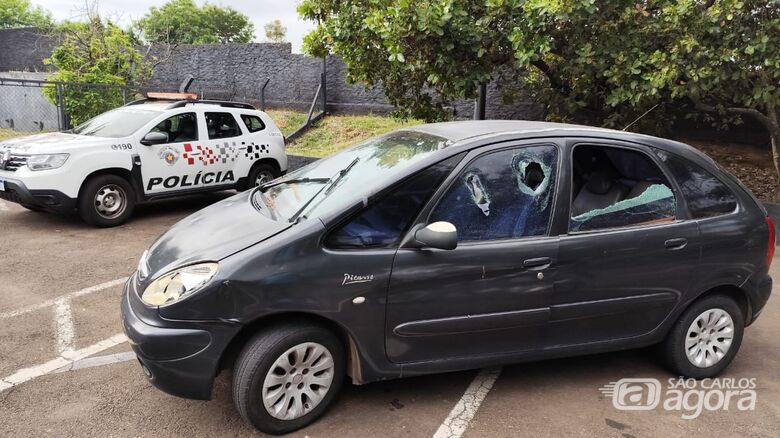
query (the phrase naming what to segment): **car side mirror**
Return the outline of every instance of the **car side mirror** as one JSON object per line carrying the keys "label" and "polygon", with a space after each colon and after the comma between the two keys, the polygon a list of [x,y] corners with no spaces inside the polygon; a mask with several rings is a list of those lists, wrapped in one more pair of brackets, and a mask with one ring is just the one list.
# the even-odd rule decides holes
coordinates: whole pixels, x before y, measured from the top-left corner
{"label": "car side mirror", "polygon": [[167,133],[155,131],[156,132],[150,132],[144,136],[140,143],[144,145],[149,146],[159,144],[163,144],[169,142],[169,137]]}
{"label": "car side mirror", "polygon": [[415,234],[415,240],[426,247],[447,250],[452,250],[456,248],[458,243],[458,236],[456,227],[448,222],[440,221],[429,224],[425,227],[418,230]]}

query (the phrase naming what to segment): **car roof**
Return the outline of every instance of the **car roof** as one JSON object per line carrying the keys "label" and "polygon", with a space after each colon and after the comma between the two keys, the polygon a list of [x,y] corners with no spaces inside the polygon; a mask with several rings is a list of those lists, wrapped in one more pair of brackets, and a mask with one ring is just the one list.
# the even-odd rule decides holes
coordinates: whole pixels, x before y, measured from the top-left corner
{"label": "car roof", "polygon": [[583,125],[537,121],[513,120],[487,120],[483,121],[461,121],[434,123],[412,126],[406,129],[438,136],[449,140],[451,146],[470,144],[495,137],[503,140],[512,139],[522,139],[540,137],[593,137],[627,141],[653,146],[659,149],[678,154],[694,160],[702,159],[714,165],[713,159],[700,151],[688,145],[672,140],[637,133]]}

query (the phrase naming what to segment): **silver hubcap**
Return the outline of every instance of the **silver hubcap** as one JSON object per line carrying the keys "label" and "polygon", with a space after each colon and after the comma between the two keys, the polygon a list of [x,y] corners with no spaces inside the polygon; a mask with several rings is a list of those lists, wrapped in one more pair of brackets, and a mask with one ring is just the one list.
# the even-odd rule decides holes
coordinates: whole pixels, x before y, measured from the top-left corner
{"label": "silver hubcap", "polygon": [[734,323],[729,313],[721,309],[716,308],[705,311],[696,318],[688,329],[685,345],[688,360],[695,366],[699,368],[708,368],[718,363],[727,353],[731,346],[734,333]]}
{"label": "silver hubcap", "polygon": [[264,380],[262,392],[262,397],[265,408],[272,417],[283,420],[293,420],[304,416],[316,407],[329,391],[334,377],[334,365],[333,358],[328,349],[317,343],[307,342],[295,346],[289,349],[274,362]]}
{"label": "silver hubcap", "polygon": [[95,204],[96,210],[101,217],[108,219],[113,219],[121,215],[126,210],[126,193],[122,188],[114,184],[109,184],[100,188],[95,195]]}
{"label": "silver hubcap", "polygon": [[261,171],[258,175],[256,180],[255,182],[255,186],[258,186],[266,183],[273,180],[274,179],[273,175],[269,172],[265,171]]}

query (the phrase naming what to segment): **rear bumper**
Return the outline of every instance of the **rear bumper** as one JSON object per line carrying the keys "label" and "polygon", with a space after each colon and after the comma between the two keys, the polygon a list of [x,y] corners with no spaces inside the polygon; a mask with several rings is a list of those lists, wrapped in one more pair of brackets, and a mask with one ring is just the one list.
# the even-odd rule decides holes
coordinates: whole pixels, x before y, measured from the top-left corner
{"label": "rear bumper", "polygon": [[747,325],[753,324],[765,306],[772,292],[773,280],[771,276],[765,275],[759,282],[758,280],[750,293],[750,302],[751,306],[750,319],[745,323]]}
{"label": "rear bumper", "polygon": [[60,191],[54,190],[29,190],[23,182],[19,180],[3,177],[5,184],[5,190],[0,192],[0,199],[57,213],[67,213],[75,211],[77,200],[69,197]]}
{"label": "rear bumper", "polygon": [[[157,310],[145,308],[136,294],[133,286],[135,275],[125,284],[121,307],[123,328],[132,348],[135,353],[148,380],[159,389],[171,395],[186,398],[206,400],[210,399],[214,379],[218,372],[222,354],[239,327],[231,324],[194,322],[190,324],[184,322],[164,320],[157,315]],[[139,316],[138,306],[143,306],[145,315]]]}

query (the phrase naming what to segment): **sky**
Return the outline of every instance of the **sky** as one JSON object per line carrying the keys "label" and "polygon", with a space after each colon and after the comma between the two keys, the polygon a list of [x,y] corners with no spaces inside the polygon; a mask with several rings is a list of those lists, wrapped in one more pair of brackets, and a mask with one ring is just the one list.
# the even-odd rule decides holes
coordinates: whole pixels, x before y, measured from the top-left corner
{"label": "sky", "polygon": [[[213,0],[208,3],[224,6],[228,6],[247,15],[256,27],[255,42],[265,42],[264,24],[279,18],[287,30],[287,40],[292,43],[292,49],[294,53],[300,53],[303,36],[314,27],[313,23],[301,20],[298,16],[296,10],[297,1],[293,0]],[[142,16],[153,6],[161,7],[167,0],[98,0],[98,10],[100,14],[125,27]],[[83,15],[85,0],[32,0],[33,4],[38,5],[52,12],[56,20],[77,19]],[[203,0],[193,0],[201,6],[207,1]]]}

